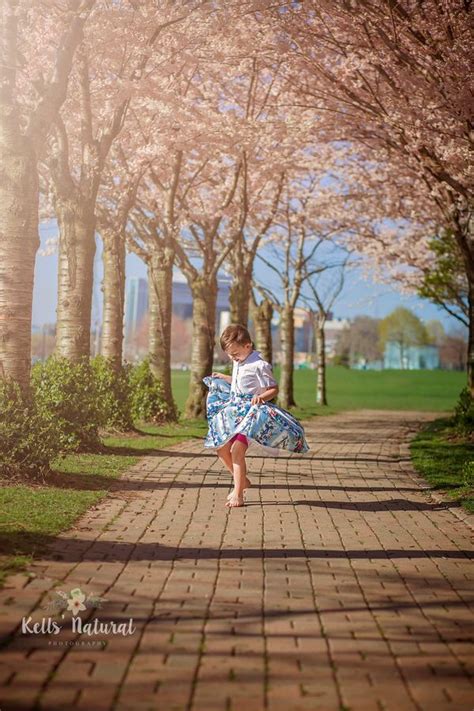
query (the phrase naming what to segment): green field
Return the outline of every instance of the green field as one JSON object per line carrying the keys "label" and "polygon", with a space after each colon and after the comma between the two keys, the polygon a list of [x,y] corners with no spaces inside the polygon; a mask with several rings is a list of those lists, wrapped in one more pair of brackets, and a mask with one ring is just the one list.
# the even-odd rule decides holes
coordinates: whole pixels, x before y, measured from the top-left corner
{"label": "green field", "polygon": [[[376,371],[362,371],[352,370],[341,367],[329,367],[327,374],[327,386],[329,409],[335,411],[367,408],[371,409],[418,410],[446,412],[452,410],[457,400],[459,393],[466,383],[466,374],[462,372],[442,371],[402,371],[398,370]],[[310,370],[295,370],[295,398],[298,406],[297,415],[307,417],[322,412],[315,404],[316,373]],[[186,398],[189,380],[189,372],[173,371],[173,391],[178,407],[182,413]],[[280,374],[278,366],[274,371],[277,380]]]}

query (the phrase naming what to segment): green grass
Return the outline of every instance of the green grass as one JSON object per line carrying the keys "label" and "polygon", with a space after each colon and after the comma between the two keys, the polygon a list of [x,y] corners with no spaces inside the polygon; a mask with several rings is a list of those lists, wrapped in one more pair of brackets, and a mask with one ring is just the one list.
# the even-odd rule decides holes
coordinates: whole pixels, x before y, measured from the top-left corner
{"label": "green grass", "polygon": [[0,587],[8,574],[25,569],[36,555],[60,532],[69,528],[86,510],[106,497],[112,483],[124,471],[138,461],[139,457],[152,450],[165,449],[175,443],[195,437],[202,439],[207,429],[205,422],[188,420],[179,424],[162,426],[142,425],[141,431],[131,436],[107,437],[104,441],[108,451],[97,454],[79,454],[69,455],[55,462],[52,473],[41,483],[0,487]]}
{"label": "green grass", "polygon": [[[294,413],[301,418],[344,410],[365,409],[417,410],[447,412],[452,410],[462,389],[466,383],[466,373],[449,371],[402,371],[398,370],[376,371],[359,371],[338,367],[328,367],[327,376],[328,408],[320,408],[315,404],[316,372],[311,370],[295,370],[294,393],[298,408]],[[189,379],[189,372],[173,371],[173,390],[178,407],[182,411],[184,407]],[[279,379],[279,368],[275,367],[275,377]]]}
{"label": "green grass", "polygon": [[[454,407],[460,392],[466,383],[466,374],[459,372],[437,371],[358,371],[337,367],[328,369],[328,389],[330,405],[341,409],[379,409],[398,410],[449,411]],[[311,388],[310,379],[307,384]]]}
{"label": "green grass", "polygon": [[411,443],[411,450],[412,460],[416,469],[431,485],[435,489],[444,492],[457,503],[461,504],[469,513],[474,513],[474,445],[465,439],[457,436],[449,421],[443,418],[431,423],[418,434]]}

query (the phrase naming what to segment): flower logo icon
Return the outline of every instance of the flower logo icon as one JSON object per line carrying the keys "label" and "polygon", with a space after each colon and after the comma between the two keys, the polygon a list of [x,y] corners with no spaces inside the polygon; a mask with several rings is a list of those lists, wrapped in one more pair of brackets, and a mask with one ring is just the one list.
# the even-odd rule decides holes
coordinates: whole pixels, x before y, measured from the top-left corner
{"label": "flower logo icon", "polygon": [[70,596],[67,600],[67,609],[72,612],[75,617],[79,612],[87,609],[84,603],[86,597],[80,588],[76,588],[70,591]]}
{"label": "flower logo icon", "polygon": [[87,595],[78,587],[70,590],[69,594],[61,590],[55,591],[56,599],[51,600],[42,608],[50,612],[55,612],[63,615],[64,611],[70,611],[75,618],[81,612],[91,608],[101,608],[106,599],[91,593]]}

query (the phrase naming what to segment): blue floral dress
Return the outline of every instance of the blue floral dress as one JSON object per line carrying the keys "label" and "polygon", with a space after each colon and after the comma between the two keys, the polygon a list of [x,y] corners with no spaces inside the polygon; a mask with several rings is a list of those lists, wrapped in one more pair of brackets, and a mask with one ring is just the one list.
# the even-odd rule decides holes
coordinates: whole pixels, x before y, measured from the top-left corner
{"label": "blue floral dress", "polygon": [[285,449],[291,452],[303,453],[309,449],[302,426],[290,413],[274,404],[269,402],[257,405],[251,405],[252,393],[231,392],[231,384],[221,378],[206,376],[203,381],[209,389],[207,400],[207,416],[209,428],[204,444],[205,448],[218,448],[222,446],[238,433],[245,435],[250,441],[270,448]]}

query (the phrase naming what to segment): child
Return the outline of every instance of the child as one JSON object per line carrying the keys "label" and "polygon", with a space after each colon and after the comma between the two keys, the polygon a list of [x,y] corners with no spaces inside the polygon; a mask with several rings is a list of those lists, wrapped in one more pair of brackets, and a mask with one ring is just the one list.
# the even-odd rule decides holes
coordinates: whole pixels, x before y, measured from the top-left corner
{"label": "child", "polygon": [[233,361],[232,377],[215,372],[203,380],[210,390],[207,402],[207,413],[209,428],[204,447],[215,448],[220,459],[233,476],[235,486],[227,498],[226,507],[243,506],[243,491],[252,484],[248,478],[245,457],[249,442],[253,441],[266,447],[286,449],[290,451],[303,452],[308,450],[303,428],[291,414],[269,402],[278,394],[278,386],[273,376],[271,365],[262,359],[260,353],[255,350],[248,329],[239,324],[227,326],[220,338],[221,347]]}

